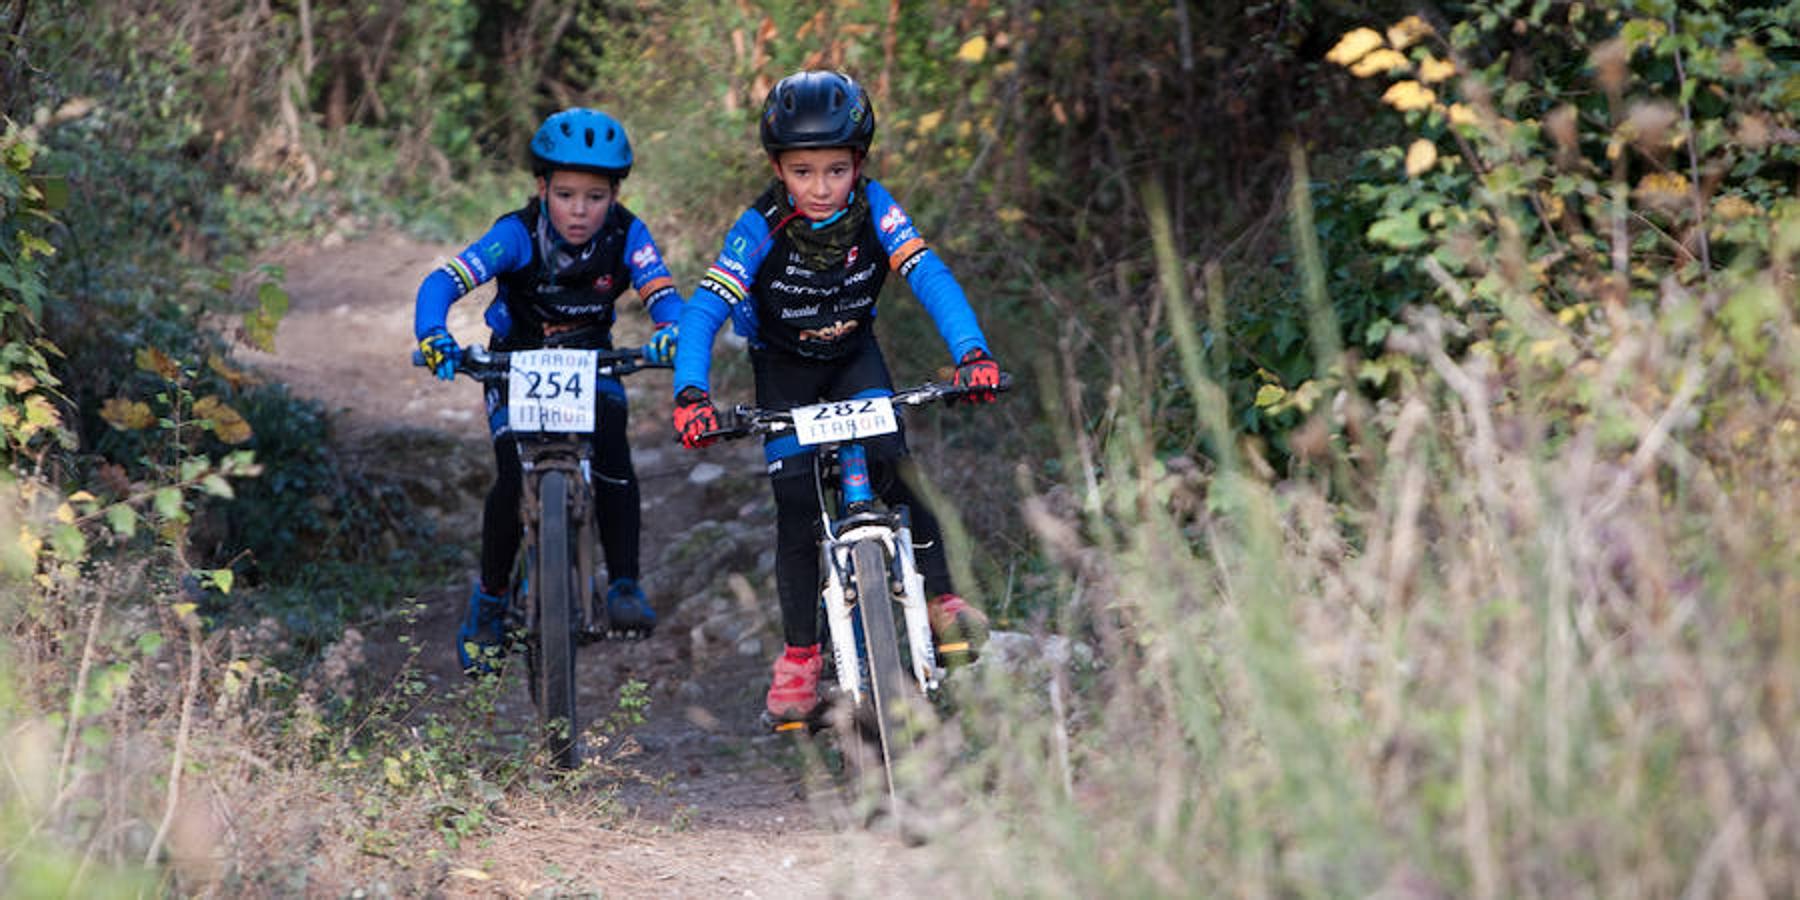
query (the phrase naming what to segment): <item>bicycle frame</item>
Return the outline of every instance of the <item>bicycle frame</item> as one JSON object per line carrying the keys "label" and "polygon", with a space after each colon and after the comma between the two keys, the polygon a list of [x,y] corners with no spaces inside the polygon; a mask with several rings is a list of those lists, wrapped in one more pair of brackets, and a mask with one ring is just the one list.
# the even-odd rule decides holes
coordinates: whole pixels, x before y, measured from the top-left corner
{"label": "bicycle frame", "polygon": [[[909,652],[910,672],[922,695],[930,696],[938,687],[945,672],[939,665],[926,611],[923,578],[917,569],[908,513],[904,507],[882,511],[875,506],[865,448],[855,436],[844,440],[801,440],[815,449],[815,477],[823,534],[820,544],[822,585],[821,596],[840,691],[859,704],[868,697],[864,649],[858,638],[852,559],[857,546],[871,541],[880,547],[888,571],[892,596],[900,602],[904,624],[904,644]],[[789,431],[800,432],[795,414],[836,405],[855,407],[866,400],[850,400],[788,410],[762,410],[740,405],[734,409],[731,424],[705,436],[728,439]],[[894,392],[889,399],[895,408],[961,397],[971,390],[949,384],[929,382]],[[1002,376],[998,391],[1010,389],[1010,377]]]}
{"label": "bicycle frame", "polygon": [[[557,420],[552,405],[532,408],[535,416],[551,416],[537,423],[546,430],[512,429],[521,471],[521,541],[516,565],[522,572],[508,595],[508,630],[523,625],[531,694],[547,727],[547,746],[556,765],[570,769],[578,763],[574,645],[606,637],[607,618],[596,577],[597,526],[594,520],[593,453],[585,416]],[[508,385],[516,355],[473,346],[462,349],[456,370],[485,385]],[[613,351],[601,350],[586,371],[596,379],[623,375],[647,367],[668,368],[668,364],[649,363],[638,350]],[[525,370],[522,375],[534,398],[573,392],[573,378],[565,385],[555,380],[569,364],[564,357],[544,370]],[[415,364],[423,364],[422,354],[414,353]]]}

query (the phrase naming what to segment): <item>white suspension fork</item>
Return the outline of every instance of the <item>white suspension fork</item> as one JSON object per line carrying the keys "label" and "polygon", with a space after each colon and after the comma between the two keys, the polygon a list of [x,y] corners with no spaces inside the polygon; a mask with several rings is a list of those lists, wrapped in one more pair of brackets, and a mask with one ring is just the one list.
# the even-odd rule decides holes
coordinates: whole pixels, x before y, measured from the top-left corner
{"label": "white suspension fork", "polygon": [[836,668],[839,690],[859,704],[864,696],[860,674],[861,668],[850,606],[846,596],[844,572],[848,571],[849,561],[848,555],[850,544],[827,539],[822,545],[821,562],[826,577],[822,595]]}
{"label": "white suspension fork", "polygon": [[939,670],[936,664],[935,643],[932,637],[927,612],[923,577],[917,569],[910,528],[902,527],[893,534],[890,556],[897,561],[903,590],[901,601],[913,675],[923,691],[928,693],[937,689]]}

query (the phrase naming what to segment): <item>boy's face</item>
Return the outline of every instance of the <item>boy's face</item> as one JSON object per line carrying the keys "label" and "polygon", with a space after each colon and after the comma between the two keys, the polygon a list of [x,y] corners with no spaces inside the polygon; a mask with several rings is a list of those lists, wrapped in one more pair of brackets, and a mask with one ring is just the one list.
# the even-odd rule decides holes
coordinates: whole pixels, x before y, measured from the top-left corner
{"label": "boy's face", "polygon": [[781,152],[774,163],[777,174],[794,200],[797,210],[809,219],[816,221],[828,218],[844,207],[857,175],[857,166],[853,152],[847,148],[789,150]]}
{"label": "boy's face", "polygon": [[583,244],[596,233],[614,200],[615,182],[610,178],[589,172],[575,171],[555,171],[538,179],[539,194],[546,202],[552,226],[562,238],[572,244]]}

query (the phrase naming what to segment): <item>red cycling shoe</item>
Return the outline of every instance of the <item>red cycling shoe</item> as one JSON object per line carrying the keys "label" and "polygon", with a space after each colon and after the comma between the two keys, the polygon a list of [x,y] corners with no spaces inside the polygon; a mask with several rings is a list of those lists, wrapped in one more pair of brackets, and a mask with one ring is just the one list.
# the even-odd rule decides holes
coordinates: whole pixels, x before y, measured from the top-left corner
{"label": "red cycling shoe", "polygon": [[774,661],[772,682],[766,697],[766,710],[769,718],[777,722],[802,722],[812,715],[819,705],[818,687],[823,663],[818,644],[804,647],[787,646],[783,654]]}
{"label": "red cycling shoe", "polygon": [[973,662],[988,637],[989,623],[985,615],[958,595],[946,592],[927,601],[927,616],[936,642],[938,655],[948,664]]}

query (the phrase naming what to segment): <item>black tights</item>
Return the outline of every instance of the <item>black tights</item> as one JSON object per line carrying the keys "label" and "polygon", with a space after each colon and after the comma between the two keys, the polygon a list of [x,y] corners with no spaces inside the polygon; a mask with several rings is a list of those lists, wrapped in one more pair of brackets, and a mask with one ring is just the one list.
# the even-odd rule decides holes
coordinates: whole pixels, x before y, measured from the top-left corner
{"label": "black tights", "polygon": [[[821,579],[819,542],[822,530],[818,496],[811,465],[802,460],[771,480],[776,508],[777,524],[776,577],[786,644],[804,647],[819,642],[819,611]],[[871,484],[877,495],[890,507],[905,505],[909,510],[916,562],[925,581],[927,597],[953,592],[938,524],[932,512],[912,490],[902,472],[913,465],[909,459],[886,462],[870,459]]]}
{"label": "black tights", "polygon": [[[596,521],[609,580],[639,578],[640,492],[626,438],[624,406],[602,401],[598,428],[593,435],[593,475]],[[494,441],[497,477],[486,499],[482,532],[481,575],[483,589],[502,593],[510,584],[514,563],[522,537],[522,524],[519,511],[522,483],[517,445],[511,434],[504,434]]]}

